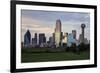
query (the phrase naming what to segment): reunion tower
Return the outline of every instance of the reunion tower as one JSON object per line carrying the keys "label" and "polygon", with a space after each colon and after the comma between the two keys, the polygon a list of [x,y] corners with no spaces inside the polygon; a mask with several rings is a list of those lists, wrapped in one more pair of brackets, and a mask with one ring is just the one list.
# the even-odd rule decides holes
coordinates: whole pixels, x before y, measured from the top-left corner
{"label": "reunion tower", "polygon": [[82,43],[84,43],[84,30],[86,26],[85,24],[81,24],[82,32]]}

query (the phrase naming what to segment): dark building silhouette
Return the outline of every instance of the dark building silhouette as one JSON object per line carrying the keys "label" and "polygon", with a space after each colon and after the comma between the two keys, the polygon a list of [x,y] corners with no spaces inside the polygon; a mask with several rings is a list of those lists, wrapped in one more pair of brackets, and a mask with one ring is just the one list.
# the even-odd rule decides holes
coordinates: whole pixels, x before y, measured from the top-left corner
{"label": "dark building silhouette", "polygon": [[44,33],[40,33],[42,34],[39,34],[39,45],[46,43],[46,38]]}
{"label": "dark building silhouette", "polygon": [[80,34],[79,37],[79,43],[82,43],[82,34]]}
{"label": "dark building silhouette", "polygon": [[72,33],[75,40],[76,38],[76,30],[72,30]]}
{"label": "dark building silhouette", "polygon": [[82,33],[82,43],[84,43],[84,30],[86,26],[85,24],[81,24],[82,31],[81,35]]}
{"label": "dark building silhouette", "polygon": [[28,29],[24,36],[24,44],[25,46],[29,46],[31,42],[31,34],[29,30]]}
{"label": "dark building silhouette", "polygon": [[36,32],[33,39],[32,37],[32,44],[37,45],[37,34]]}
{"label": "dark building silhouette", "polygon": [[32,44],[34,44],[34,38],[32,38]]}

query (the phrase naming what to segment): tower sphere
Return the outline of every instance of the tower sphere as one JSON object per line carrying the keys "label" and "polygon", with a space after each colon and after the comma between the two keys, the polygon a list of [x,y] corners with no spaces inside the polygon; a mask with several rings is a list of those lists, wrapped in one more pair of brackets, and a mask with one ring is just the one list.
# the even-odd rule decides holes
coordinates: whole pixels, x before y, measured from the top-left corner
{"label": "tower sphere", "polygon": [[87,26],[85,24],[81,24],[81,27],[84,28]]}

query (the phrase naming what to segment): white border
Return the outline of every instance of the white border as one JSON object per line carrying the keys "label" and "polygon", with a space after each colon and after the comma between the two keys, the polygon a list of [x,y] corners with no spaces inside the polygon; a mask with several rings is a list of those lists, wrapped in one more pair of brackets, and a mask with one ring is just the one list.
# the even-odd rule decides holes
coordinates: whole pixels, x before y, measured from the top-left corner
{"label": "white border", "polygon": [[[92,9],[76,8],[64,7],[58,7],[46,6],[42,6],[28,5],[16,5],[16,69],[18,69],[22,68],[20,69],[25,68],[35,68],[44,67],[48,67],[63,66],[68,66],[77,65],[81,65],[94,64],[94,10]],[[20,31],[21,33],[21,9],[38,10],[54,11],[65,11],[69,12],[67,11],[78,12],[89,12],[90,14],[90,41],[91,39],[90,43],[91,41],[90,48],[90,60],[81,60],[67,61],[63,61],[49,62],[41,62],[37,63],[39,62],[35,63],[21,63],[21,43],[20,45],[21,41],[20,43],[21,39],[20,35],[21,37]]]}

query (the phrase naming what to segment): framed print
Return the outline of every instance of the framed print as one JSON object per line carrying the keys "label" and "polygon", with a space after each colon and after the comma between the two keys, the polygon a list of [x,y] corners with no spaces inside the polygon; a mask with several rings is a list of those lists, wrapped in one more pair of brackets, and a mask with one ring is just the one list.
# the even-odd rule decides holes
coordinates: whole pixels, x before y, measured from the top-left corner
{"label": "framed print", "polygon": [[11,72],[18,72],[35,71],[50,70],[67,69],[86,68],[92,67],[96,67],[97,65],[97,7],[93,5],[84,5],[72,4],[52,3],[41,2],[21,1],[11,1]]}

